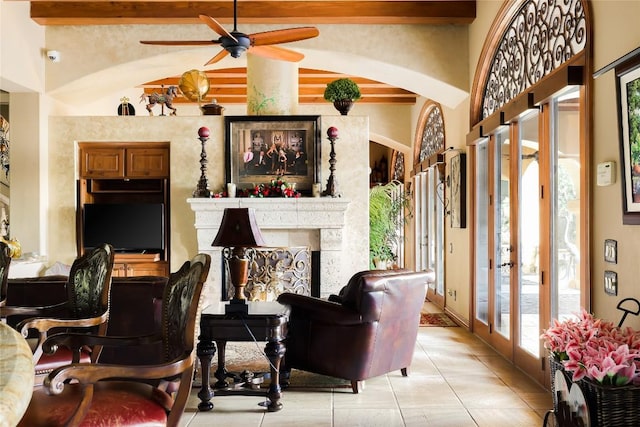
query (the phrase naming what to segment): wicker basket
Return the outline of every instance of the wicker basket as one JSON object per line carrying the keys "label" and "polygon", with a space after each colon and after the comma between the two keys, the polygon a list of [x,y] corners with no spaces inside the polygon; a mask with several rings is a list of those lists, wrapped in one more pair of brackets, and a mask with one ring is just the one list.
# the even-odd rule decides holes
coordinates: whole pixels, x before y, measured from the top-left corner
{"label": "wicker basket", "polygon": [[[635,385],[617,386],[604,386],[587,379],[583,379],[576,382],[581,388],[589,407],[591,427],[635,427],[640,426],[640,387]],[[554,358],[550,357],[551,382],[553,395],[554,411],[558,411],[558,405],[554,379],[556,370],[561,369],[564,373],[567,380],[567,384],[571,387],[572,382],[571,377],[564,369],[561,363]]]}
{"label": "wicker basket", "polygon": [[636,427],[640,425],[640,387],[634,385],[618,386],[606,386],[600,385],[590,380],[581,380],[577,382],[581,388],[588,404],[592,426],[631,427]]}

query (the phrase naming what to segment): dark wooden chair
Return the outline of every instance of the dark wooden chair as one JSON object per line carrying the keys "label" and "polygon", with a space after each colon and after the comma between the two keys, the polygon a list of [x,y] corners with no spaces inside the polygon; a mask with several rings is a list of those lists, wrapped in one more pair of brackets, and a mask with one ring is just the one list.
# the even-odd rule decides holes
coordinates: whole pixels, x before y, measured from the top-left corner
{"label": "dark wooden chair", "polygon": [[11,259],[8,246],[5,242],[0,241],[0,308],[6,305],[8,282],[8,276],[10,265]]}
{"label": "dark wooden chair", "polygon": [[433,272],[412,272],[405,270],[373,270],[356,273],[338,295],[332,295],[328,300],[291,293],[282,293],[278,298],[278,302],[291,306],[283,370],[284,386],[292,368],[344,379],[351,382],[353,392],[357,393],[362,389],[364,380],[398,370],[406,377],[413,357],[420,319],[420,313],[424,303],[428,283],[434,280]]}
{"label": "dark wooden chair", "polygon": [[50,333],[65,330],[83,330],[87,332],[96,332],[102,335],[106,334],[109,314],[111,278],[114,259],[113,248],[107,244],[103,245],[76,259],[72,264],[66,285],[67,299],[59,304],[36,307],[18,307],[8,306],[0,307],[0,316],[4,318],[10,316],[20,316],[25,319],[19,322],[16,327],[26,338],[33,329],[37,334],[36,342],[33,346],[33,359],[36,371],[36,384],[40,384],[45,375],[56,367],[73,362],[97,360],[101,348],[94,348],[90,353],[88,348],[79,349],[73,353],[66,349],[50,354],[43,355],[42,345]]}
{"label": "dark wooden chair", "polygon": [[56,369],[47,376],[42,387],[35,388],[28,410],[18,425],[31,427],[42,426],[112,425],[125,426],[177,426],[190,393],[193,378],[195,355],[195,331],[202,288],[209,271],[210,257],[205,254],[199,254],[170,276],[163,294],[162,313],[162,333],[138,337],[115,337],[70,333],[51,335],[43,345],[46,352],[61,346],[77,349],[83,346],[115,346],[121,351],[160,340],[163,348],[159,363],[134,366],[107,364],[70,364]]}

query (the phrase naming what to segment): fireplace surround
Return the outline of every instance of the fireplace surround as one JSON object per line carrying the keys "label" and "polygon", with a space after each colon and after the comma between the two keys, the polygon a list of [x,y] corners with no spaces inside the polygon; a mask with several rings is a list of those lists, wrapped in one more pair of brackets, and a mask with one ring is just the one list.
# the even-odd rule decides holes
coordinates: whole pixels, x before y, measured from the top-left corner
{"label": "fireplace surround", "polygon": [[206,296],[208,302],[220,301],[222,297],[222,270],[223,266],[220,248],[211,247],[211,243],[217,233],[225,208],[254,208],[258,225],[268,245],[282,247],[309,246],[312,251],[320,251],[319,274],[321,286],[319,291],[321,298],[337,292],[344,284],[342,279],[352,273],[345,265],[345,246],[344,231],[346,223],[345,213],[350,203],[349,199],[324,197],[320,198],[191,198],[187,200],[191,208],[195,213],[195,224],[199,252],[209,253],[213,259],[209,275]]}

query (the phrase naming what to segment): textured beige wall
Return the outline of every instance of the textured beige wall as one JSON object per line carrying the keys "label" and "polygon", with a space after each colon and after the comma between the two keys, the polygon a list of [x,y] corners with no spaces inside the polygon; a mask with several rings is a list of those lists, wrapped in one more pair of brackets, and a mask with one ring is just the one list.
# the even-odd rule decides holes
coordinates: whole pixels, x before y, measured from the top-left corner
{"label": "textured beige wall", "polygon": [[[593,311],[597,315],[618,323],[622,313],[615,308],[619,300],[626,297],[640,298],[640,264],[637,257],[640,252],[640,226],[622,225],[621,211],[622,213],[621,169],[615,81],[614,71],[610,71],[594,80],[594,92],[593,149],[592,170],[595,174],[597,164],[604,161],[613,160],[617,163],[616,184],[605,187],[595,186],[595,176],[592,176],[592,252],[591,258]],[[636,48],[640,45],[640,27],[637,20],[640,15],[640,2],[598,0],[591,3],[594,19],[594,72]],[[605,295],[603,288],[603,277],[605,269],[618,272],[619,292],[617,297]],[[604,239],[614,239],[618,241],[618,264],[604,263],[603,255]],[[640,317],[630,316],[625,321],[625,325],[640,328]]]}
{"label": "textured beige wall", "polygon": [[[469,269],[470,245],[469,231],[470,227],[470,216],[469,203],[471,192],[469,185],[469,177],[467,173],[467,191],[466,228],[450,228],[451,219],[449,215],[445,217],[445,285],[446,307],[464,319],[469,319],[469,314],[471,287],[471,273]],[[445,123],[446,147],[453,147],[463,153],[467,153],[466,144],[466,135],[468,131],[468,113],[469,107],[467,102],[454,109],[443,107],[443,115]],[[446,174],[449,174],[449,161],[457,152],[451,151],[446,154]],[[445,197],[449,198],[449,188],[445,188]],[[467,154],[467,172],[469,169],[469,158]]]}
{"label": "textured beige wall", "polygon": [[44,43],[45,30],[30,19],[30,6],[28,2],[14,2],[0,1],[0,88],[6,91],[13,92],[44,91],[44,55],[42,51]]}
{"label": "textured beige wall", "polygon": [[[170,141],[171,248],[172,272],[197,252],[197,245],[193,213],[186,201],[191,196],[200,176],[200,142],[197,138],[197,131],[202,125],[211,129],[211,136],[206,145],[208,160],[208,177],[211,190],[220,190],[224,182],[224,119],[219,116],[190,117],[53,117],[49,119],[50,139],[50,151],[49,162],[58,166],[51,169],[48,178],[50,205],[48,216],[49,224],[56,224],[49,228],[49,246],[50,260],[71,263],[76,256],[75,237],[75,226],[77,163],[77,142],[92,141]],[[351,201],[346,213],[346,230],[345,239],[347,252],[352,254],[346,262],[346,272],[350,274],[368,267],[368,118],[360,116],[324,116],[322,120],[322,182],[324,187],[329,174],[328,155],[330,151],[330,144],[326,137],[326,130],[331,126],[338,127],[340,134],[335,147],[337,155],[336,175],[340,190],[344,198]]]}

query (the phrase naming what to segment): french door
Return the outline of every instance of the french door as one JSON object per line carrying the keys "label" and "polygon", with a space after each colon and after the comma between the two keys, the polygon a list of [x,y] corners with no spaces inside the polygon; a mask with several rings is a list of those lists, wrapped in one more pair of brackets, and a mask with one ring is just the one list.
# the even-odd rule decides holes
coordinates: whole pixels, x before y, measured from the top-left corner
{"label": "french door", "polygon": [[431,301],[442,307],[444,306],[444,206],[444,194],[443,177],[437,166],[432,166],[425,171],[414,175],[415,201],[415,260],[416,271],[423,271],[429,269],[435,271],[436,281],[429,286],[426,297]]}
{"label": "french door", "polygon": [[581,195],[581,163],[583,148],[580,121],[581,90],[572,89],[552,97],[538,108],[524,112],[476,144],[474,152],[475,183],[474,210],[474,294],[473,330],[501,353],[543,384],[550,377],[544,370],[544,351],[539,338],[542,330],[548,327],[552,318],[571,316],[586,304],[585,285],[581,279],[584,269],[580,261],[587,250],[580,244],[580,236],[583,229]]}

